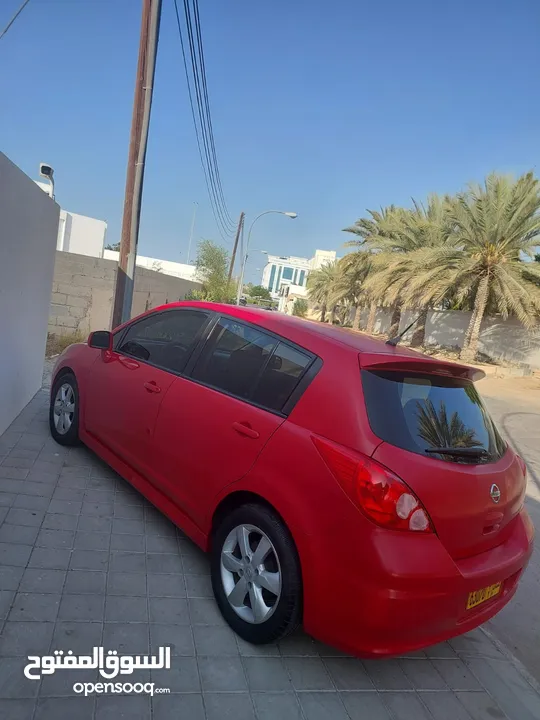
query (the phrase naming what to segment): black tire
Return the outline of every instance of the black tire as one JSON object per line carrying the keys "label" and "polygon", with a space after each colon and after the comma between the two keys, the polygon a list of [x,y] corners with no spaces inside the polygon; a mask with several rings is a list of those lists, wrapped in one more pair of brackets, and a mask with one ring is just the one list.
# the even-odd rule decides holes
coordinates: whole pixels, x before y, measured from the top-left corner
{"label": "black tire", "polygon": [[[293,632],[300,623],[302,606],[302,586],[300,562],[294,542],[285,524],[271,509],[261,504],[251,503],[239,507],[223,518],[213,532],[211,555],[211,580],[216,601],[224,618],[234,631],[245,640],[253,644],[263,644],[275,642]],[[257,624],[245,620],[239,616],[229,603],[222,580],[221,569],[221,555],[224,544],[230,532],[239,525],[252,525],[264,532],[274,547],[279,563],[279,569],[281,573],[281,592],[270,617],[266,620]]]}
{"label": "black tire", "polygon": [[[73,373],[69,372],[62,375],[56,379],[52,388],[51,393],[49,416],[49,424],[52,437],[58,443],[65,446],[75,446],[80,444],[79,435],[79,394],[77,382]],[[54,410],[55,399],[59,389],[68,384],[72,389],[74,400],[74,409],[73,416],[69,429],[63,433],[58,431],[55,423]]]}

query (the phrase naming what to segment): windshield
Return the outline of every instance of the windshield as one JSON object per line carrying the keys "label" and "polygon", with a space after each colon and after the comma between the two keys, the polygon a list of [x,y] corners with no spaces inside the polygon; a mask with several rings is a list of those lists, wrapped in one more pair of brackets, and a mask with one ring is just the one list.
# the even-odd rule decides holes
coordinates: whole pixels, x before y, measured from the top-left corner
{"label": "windshield", "polygon": [[386,372],[363,370],[362,380],[369,423],[374,433],[384,441],[403,449],[450,462],[475,463],[493,462],[504,455],[506,446],[494,425],[473,383],[452,378],[392,371]]}

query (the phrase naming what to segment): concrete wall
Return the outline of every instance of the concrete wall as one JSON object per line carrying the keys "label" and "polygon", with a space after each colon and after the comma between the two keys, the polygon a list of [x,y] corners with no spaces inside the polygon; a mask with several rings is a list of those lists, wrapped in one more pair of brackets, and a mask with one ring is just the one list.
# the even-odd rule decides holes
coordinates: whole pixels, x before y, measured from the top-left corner
{"label": "concrete wall", "polygon": [[105,221],[82,215],[61,210],[58,233],[57,249],[63,251],[99,258],[103,257],[107,225]]}
{"label": "concrete wall", "polygon": [[[114,288],[117,265],[116,261],[99,258],[93,258],[57,250],[49,318],[49,332],[59,336],[64,335],[79,334],[83,337],[93,330],[110,329]],[[153,307],[169,302],[182,300],[190,290],[201,289],[201,284],[138,267],[136,271],[132,313],[133,317]]]}
{"label": "concrete wall", "polygon": [[[496,316],[483,318],[480,335],[479,351],[496,360],[502,360],[515,363],[523,363],[534,369],[540,369],[540,329],[530,332],[523,327],[515,317],[504,320]],[[426,345],[461,348],[470,319],[471,312],[451,311],[433,311],[428,313],[425,340]],[[376,318],[375,333],[387,333],[390,326],[390,311],[383,309],[378,309]],[[400,331],[404,330],[418,315],[417,311],[404,311],[401,318]],[[361,315],[361,327],[365,327],[369,310],[363,309]],[[414,330],[414,327],[403,336],[405,341],[409,340]]]}
{"label": "concrete wall", "polygon": [[0,388],[0,435],[41,387],[47,329],[48,307],[53,277],[59,213],[59,206],[0,151]]}

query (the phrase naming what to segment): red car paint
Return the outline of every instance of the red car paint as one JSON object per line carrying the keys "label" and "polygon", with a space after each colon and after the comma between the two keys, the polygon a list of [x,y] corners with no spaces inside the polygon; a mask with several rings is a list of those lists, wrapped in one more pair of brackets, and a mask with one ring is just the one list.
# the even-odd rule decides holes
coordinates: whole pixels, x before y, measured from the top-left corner
{"label": "red car paint", "polygon": [[[80,397],[80,437],[85,443],[160,509],[203,549],[209,549],[214,514],[221,503],[249,493],[260,496],[280,514],[292,534],[300,556],[303,585],[303,622],[307,633],[362,657],[391,655],[436,643],[474,628],[496,614],[515,594],[518,579],[531,556],[534,530],[523,504],[526,483],[523,463],[508,446],[496,461],[483,464],[454,463],[397,447],[373,433],[366,408],[361,371],[399,371],[461,381],[478,379],[483,373],[469,367],[441,361],[352,332],[275,313],[211,303],[181,302],[155,309],[144,315],[189,308],[232,318],[277,335],[320,358],[320,368],[288,415],[271,412],[205,385],[181,373],[174,374],[114,350],[101,351],[82,344],[70,346],[57,361],[55,376],[70,368],[77,378]],[[395,479],[397,489],[403,485],[425,513],[429,526],[422,532],[379,526],[365,510],[352,487],[365,467]],[[468,594],[501,581],[501,593],[477,608],[466,610]],[[494,482],[502,491],[497,505],[489,496]]]}

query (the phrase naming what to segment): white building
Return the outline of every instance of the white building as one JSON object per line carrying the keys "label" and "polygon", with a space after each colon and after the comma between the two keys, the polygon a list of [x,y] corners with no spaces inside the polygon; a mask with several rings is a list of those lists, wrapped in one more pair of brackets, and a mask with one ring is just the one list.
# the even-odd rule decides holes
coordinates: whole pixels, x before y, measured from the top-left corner
{"label": "white building", "polygon": [[107,225],[105,221],[66,211],[61,209],[60,213],[57,244],[57,250],[95,257],[103,257]]}
{"label": "white building", "polygon": [[[57,240],[57,250],[99,258],[103,257],[107,225],[105,221],[63,210],[60,211]],[[39,181],[34,181],[50,198],[52,194],[52,188],[50,184]]]}
{"label": "white building", "polygon": [[273,298],[278,298],[283,287],[290,286],[291,293],[294,287],[296,294],[304,296],[308,276],[310,271],[320,269],[323,265],[334,262],[336,258],[336,251],[316,250],[314,257],[310,259],[293,256],[282,256],[268,255],[268,261],[263,271],[261,285],[269,290]]}
{"label": "white building", "polygon": [[[137,255],[136,265],[142,267],[169,275],[197,282],[196,273],[196,266],[192,265],[184,264],[172,261],[168,261]],[[119,256],[119,252],[104,249],[103,258],[118,261]]]}
{"label": "white building", "polygon": [[[107,222],[82,215],[61,210],[58,229],[57,250],[118,261],[119,252],[105,249],[105,242],[107,227]],[[137,255],[136,265],[159,272],[184,279],[197,282],[196,266]],[[34,181],[46,194],[51,195],[51,184],[39,181]]]}

